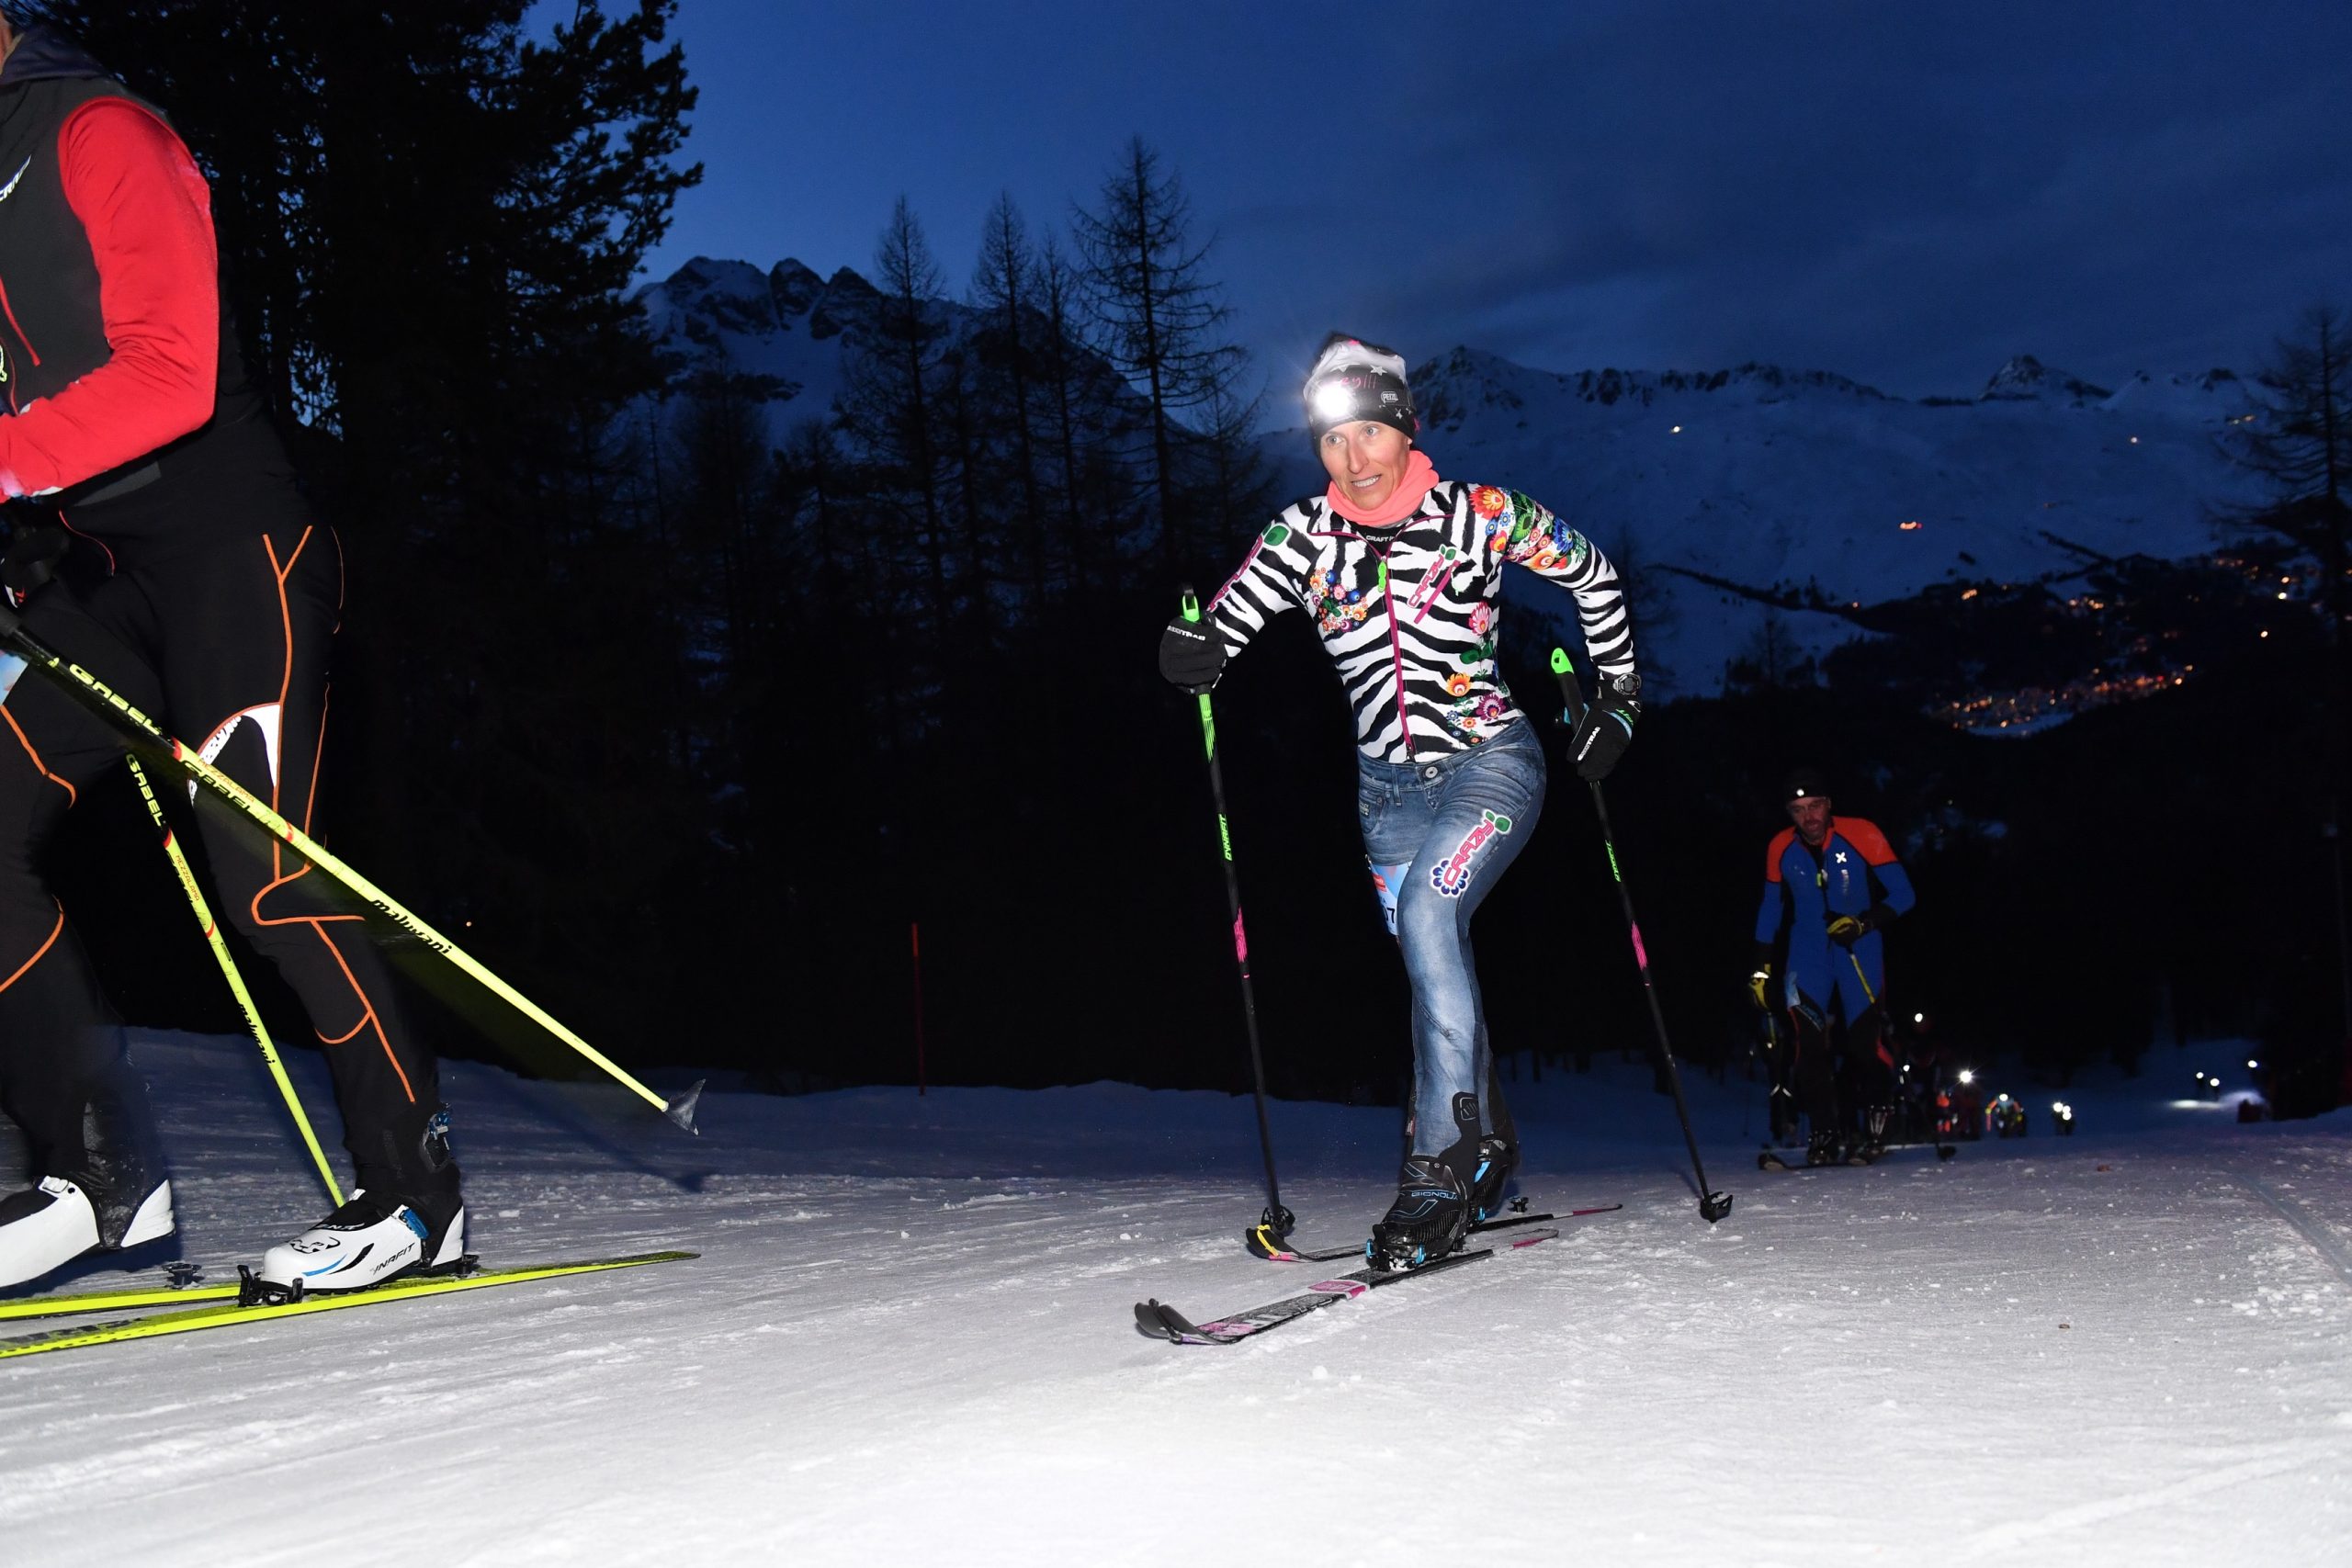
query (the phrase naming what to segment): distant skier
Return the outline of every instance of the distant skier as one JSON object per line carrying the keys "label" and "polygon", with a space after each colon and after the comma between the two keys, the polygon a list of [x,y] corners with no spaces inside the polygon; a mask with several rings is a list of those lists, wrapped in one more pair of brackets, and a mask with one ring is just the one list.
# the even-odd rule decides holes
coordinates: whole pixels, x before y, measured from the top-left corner
{"label": "distant skier", "polygon": [[[1790,774],[1780,794],[1792,825],[1773,838],[1767,852],[1765,887],[1755,927],[1755,959],[1747,985],[1757,1007],[1769,1012],[1785,1009],[1795,1093],[1809,1124],[1807,1164],[1872,1157],[1883,1148],[1884,1129],[1894,1103],[1893,1057],[1884,1041],[1883,928],[1917,903],[1911,882],[1884,836],[1875,825],[1860,818],[1836,818],[1826,777],[1817,769],[1801,768]],[[1841,1051],[1863,1086],[1861,1136],[1851,1144],[1842,1139],[1834,1056]],[[1788,954],[1775,987],[1775,950],[1785,928]]]}
{"label": "distant skier", "polygon": [[1162,674],[1185,690],[1205,689],[1272,616],[1297,608],[1312,616],[1353,710],[1358,745],[1358,811],[1374,888],[1403,957],[1414,996],[1415,1091],[1398,1194],[1366,1247],[1374,1264],[1407,1269],[1458,1248],[1470,1224],[1496,1213],[1519,1156],[1513,1125],[1494,1086],[1493,1064],[1470,942],[1471,917],[1532,833],[1546,786],[1543,742],[1514,704],[1497,667],[1501,566],[1516,562],[1574,592],[1589,650],[1604,679],[1568,750],[1581,777],[1604,777],[1628,745],[1640,709],[1627,610],[1612,567],[1583,535],[1521,492],[1442,479],[1413,441],[1419,428],[1403,359],[1392,350],[1335,333],[1324,344],[1304,388],[1309,431],[1331,482],[1324,493],[1298,502],[1274,518],[1198,623],[1170,622],[1159,649]]}
{"label": "distant skier", "polygon": [[[0,493],[36,531],[11,550],[9,596],[39,639],[87,668],[295,823],[309,829],[325,716],[327,649],[341,612],[343,564],[335,535],[311,517],[224,314],[208,186],[168,122],[60,35],[0,20]],[[42,849],[82,788],[123,754],[116,732],[9,659],[0,666],[0,1104],[28,1136],[33,1186],[0,1199],[0,1286],[34,1279],[83,1254],[157,1240],[174,1230],[172,1197],[145,1093],[74,931],[36,871]],[[354,914],[333,912],[311,895],[318,878],[284,847],[209,813],[199,819],[224,914],[300,995],[326,1049],[360,1190],[321,1224],[265,1255],[265,1279],[313,1291],[355,1288],[458,1258],[466,1229],[433,1057],[400,1021],[386,969]]]}

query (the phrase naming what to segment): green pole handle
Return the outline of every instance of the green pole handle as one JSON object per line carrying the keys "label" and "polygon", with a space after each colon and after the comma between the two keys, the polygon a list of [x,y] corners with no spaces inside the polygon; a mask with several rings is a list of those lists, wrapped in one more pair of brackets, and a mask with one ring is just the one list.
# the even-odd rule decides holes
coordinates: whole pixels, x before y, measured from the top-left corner
{"label": "green pole handle", "polygon": [[[1197,693],[1202,729],[1206,753],[1213,760],[1216,753],[1215,720],[1208,688],[1203,687]],[[1193,589],[1188,584],[1181,588],[1181,614],[1186,623],[1198,624],[1202,618],[1199,602]],[[1224,824],[1220,805],[1220,826]],[[1230,860],[1229,846],[1227,856]]]}
{"label": "green pole handle", "polygon": [[1572,659],[1563,648],[1555,647],[1551,653],[1551,668],[1558,678],[1571,725],[1581,725],[1586,706],[1580,684],[1576,674]]}

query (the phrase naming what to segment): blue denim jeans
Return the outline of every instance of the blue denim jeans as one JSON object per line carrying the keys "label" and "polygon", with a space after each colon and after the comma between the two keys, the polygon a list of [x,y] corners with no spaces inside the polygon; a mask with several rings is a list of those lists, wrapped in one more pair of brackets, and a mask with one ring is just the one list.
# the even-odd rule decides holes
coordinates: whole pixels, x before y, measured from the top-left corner
{"label": "blue denim jeans", "polygon": [[1481,1095],[1488,1080],[1490,1051],[1470,937],[1470,920],[1484,897],[1516,857],[1535,826],[1545,792],[1547,764],[1534,725],[1521,720],[1475,749],[1414,763],[1387,763],[1358,757],[1360,821],[1374,883],[1391,931],[1398,939],[1414,1000],[1415,1088],[1411,1137],[1413,1154],[1442,1155],[1458,1140],[1453,1106],[1458,1094],[1479,1097],[1479,1133],[1493,1132],[1492,1111]]}

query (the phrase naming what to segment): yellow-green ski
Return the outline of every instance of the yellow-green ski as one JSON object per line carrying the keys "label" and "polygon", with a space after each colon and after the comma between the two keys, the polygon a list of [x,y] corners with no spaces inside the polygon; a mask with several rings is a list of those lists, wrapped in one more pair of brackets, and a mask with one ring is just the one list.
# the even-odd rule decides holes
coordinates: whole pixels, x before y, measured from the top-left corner
{"label": "yellow-green ski", "polygon": [[[243,1306],[233,1301],[81,1327],[50,1330],[0,1342],[0,1359],[123,1341],[154,1337],[376,1303],[696,1258],[698,1254],[683,1251],[664,1251],[616,1258],[483,1270],[461,1276],[412,1277],[364,1291],[311,1296],[283,1304]],[[62,1311],[112,1310],[79,1304]],[[126,1295],[150,1295],[155,1292],[122,1292]],[[187,1292],[170,1292],[183,1300]]]}
{"label": "yellow-green ski", "polygon": [[0,1301],[0,1321],[35,1318],[236,1299],[241,1289],[236,1282],[173,1287],[168,1285],[117,1290],[96,1290]]}

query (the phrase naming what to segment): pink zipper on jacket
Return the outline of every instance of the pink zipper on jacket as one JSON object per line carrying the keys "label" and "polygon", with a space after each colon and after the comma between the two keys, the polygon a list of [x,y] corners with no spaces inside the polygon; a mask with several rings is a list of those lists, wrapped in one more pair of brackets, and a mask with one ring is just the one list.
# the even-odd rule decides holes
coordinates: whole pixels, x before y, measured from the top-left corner
{"label": "pink zipper on jacket", "polygon": [[1408,761],[1418,761],[1412,746],[1400,641],[1386,556],[1384,552],[1380,561],[1381,581],[1392,649],[1392,662],[1396,683],[1397,709]]}

